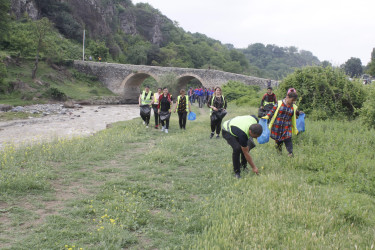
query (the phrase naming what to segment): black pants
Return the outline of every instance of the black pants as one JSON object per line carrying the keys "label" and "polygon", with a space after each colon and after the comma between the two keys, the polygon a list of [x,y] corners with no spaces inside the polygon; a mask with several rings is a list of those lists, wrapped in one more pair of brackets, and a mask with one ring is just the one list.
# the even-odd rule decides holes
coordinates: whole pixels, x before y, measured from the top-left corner
{"label": "black pants", "polygon": [[164,127],[165,124],[166,127],[164,128],[168,129],[169,127],[169,121],[170,119],[169,118],[163,121],[163,120],[160,121],[162,126]]}
{"label": "black pants", "polygon": [[159,105],[154,105],[153,103],[152,107],[154,112],[155,120],[155,126],[158,126],[160,122],[160,117],[158,113],[158,109],[157,106]]}
{"label": "black pants", "polygon": [[289,138],[283,141],[275,141],[276,143],[276,148],[281,154],[282,150],[282,144],[284,143],[287,150],[289,154],[293,154],[293,149],[292,138]]}
{"label": "black pants", "polygon": [[221,127],[222,119],[218,119],[213,121],[211,119],[211,132],[214,133],[216,129],[216,134],[219,135],[221,130]]}
{"label": "black pants", "polygon": [[199,108],[202,108],[203,106],[203,98],[205,97],[201,96],[198,96]]}
{"label": "black pants", "polygon": [[146,125],[148,125],[149,124],[151,112],[146,115],[142,113],[140,113],[141,118],[142,118]]}
{"label": "black pants", "polygon": [[183,112],[178,112],[179,120],[179,125],[181,129],[185,129],[186,127],[187,112],[185,111]]}
{"label": "black pants", "polygon": [[234,172],[239,174],[241,171],[241,165],[244,169],[247,165],[247,161],[242,151],[241,146],[239,143],[238,138],[234,136],[225,130],[223,130],[222,133],[223,137],[232,148],[233,149],[232,156],[233,166]]}

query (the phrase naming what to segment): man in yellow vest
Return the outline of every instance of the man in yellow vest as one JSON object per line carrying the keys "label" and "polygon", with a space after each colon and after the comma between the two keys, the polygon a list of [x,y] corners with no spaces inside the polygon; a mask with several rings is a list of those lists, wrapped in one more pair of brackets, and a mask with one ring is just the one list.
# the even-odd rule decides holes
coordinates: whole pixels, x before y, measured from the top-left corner
{"label": "man in yellow vest", "polygon": [[151,106],[153,102],[152,97],[153,99],[153,94],[150,90],[149,86],[146,86],[144,91],[140,94],[139,98],[140,114],[140,115],[144,122],[142,123],[146,125],[147,129],[148,128],[151,112]]}
{"label": "man in yellow vest", "polygon": [[223,138],[227,140],[227,143],[231,146],[233,150],[232,157],[234,173],[236,178],[240,178],[241,166],[245,171],[247,163],[249,163],[254,173],[258,174],[258,169],[254,163],[249,153],[250,150],[255,147],[255,145],[252,138],[257,138],[261,135],[263,130],[261,125],[258,123],[258,119],[254,116],[247,115],[245,116],[238,116],[224,122],[222,126],[222,134]]}

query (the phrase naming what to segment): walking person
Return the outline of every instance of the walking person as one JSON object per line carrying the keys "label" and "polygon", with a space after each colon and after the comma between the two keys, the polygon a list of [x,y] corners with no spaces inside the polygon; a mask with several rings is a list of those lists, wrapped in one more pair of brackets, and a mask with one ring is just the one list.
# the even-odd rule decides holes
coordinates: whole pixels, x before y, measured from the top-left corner
{"label": "walking person", "polygon": [[180,94],[177,98],[177,100],[174,111],[175,113],[177,109],[178,110],[179,122],[180,129],[186,129],[186,125],[187,113],[190,112],[191,112],[191,107],[188,96],[185,95],[185,90],[183,89],[180,90]]}
{"label": "walking person", "polygon": [[171,113],[171,108],[173,104],[173,102],[172,97],[168,91],[168,88],[164,87],[163,89],[163,93],[159,98],[158,111],[160,116],[160,120],[162,127],[161,131],[167,133],[168,133],[170,117]]}
{"label": "walking person", "polygon": [[153,98],[153,102],[152,106],[155,118],[155,129],[158,129],[160,122],[160,118],[158,110],[159,98],[162,93],[162,89],[158,87],[157,92],[158,93],[154,93]]}
{"label": "walking person", "polygon": [[143,124],[145,124],[148,129],[151,113],[151,104],[153,103],[152,96],[153,98],[153,94],[150,90],[149,86],[146,86],[144,91],[140,94],[139,98],[140,114],[140,115],[143,120]]}
{"label": "walking person", "polygon": [[297,111],[298,107],[294,104],[298,97],[297,92],[293,89],[288,92],[286,98],[280,101],[270,110],[266,116],[262,117],[264,119],[268,119],[272,118],[269,124],[269,129],[272,131],[270,136],[276,143],[275,147],[280,154],[282,151],[282,144],[284,144],[288,152],[288,157],[293,157],[293,153],[292,134],[298,135],[296,123],[297,116],[303,111]]}
{"label": "walking person", "polygon": [[220,138],[221,124],[222,120],[226,113],[227,106],[227,102],[225,100],[224,96],[222,95],[222,91],[220,87],[217,86],[213,95],[212,95],[207,103],[207,105],[210,109],[211,126],[211,130],[210,139],[214,136],[216,130],[216,139]]}
{"label": "walking person", "polygon": [[258,169],[253,161],[249,151],[255,147],[255,143],[253,142],[253,138],[257,138],[261,135],[263,130],[261,125],[258,123],[258,119],[254,116],[246,115],[248,116],[238,116],[227,121],[223,122],[223,137],[232,148],[233,149],[232,156],[233,168],[236,178],[240,178],[241,168],[246,171],[247,167],[247,163],[249,163],[254,173],[258,174]]}

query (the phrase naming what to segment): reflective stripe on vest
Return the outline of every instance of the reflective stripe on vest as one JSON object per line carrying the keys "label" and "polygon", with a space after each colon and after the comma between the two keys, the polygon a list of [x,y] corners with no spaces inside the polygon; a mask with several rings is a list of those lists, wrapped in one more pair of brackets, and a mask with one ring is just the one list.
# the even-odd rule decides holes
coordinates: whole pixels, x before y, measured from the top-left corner
{"label": "reflective stripe on vest", "polygon": [[[213,102],[216,96],[214,95],[212,95],[211,102],[211,106],[213,106]],[[225,105],[225,99],[223,95],[221,95],[223,99],[223,108]],[[212,111],[213,111],[211,107],[210,109],[210,117],[212,115]]]}
{"label": "reflective stripe on vest", "polygon": [[[294,104],[293,105],[293,109],[292,124],[292,133],[296,135],[298,134],[298,132],[296,124],[296,111],[298,107]],[[282,101],[278,101],[278,106],[273,116],[269,125],[269,129],[271,130],[273,124],[278,114],[278,112],[281,106],[283,101],[281,100]]]}
{"label": "reflective stripe on vest", "polygon": [[[188,113],[188,97],[189,96],[185,95],[186,101],[186,110]],[[179,105],[180,101],[180,97],[182,96],[178,96],[177,99],[177,105]]]}
{"label": "reflective stripe on vest", "polygon": [[222,128],[228,132],[229,132],[234,136],[236,136],[232,133],[231,128],[232,126],[236,126],[237,127],[246,134],[249,139],[250,137],[249,130],[251,125],[256,124],[259,122],[252,116],[248,115],[244,116],[238,116],[229,120],[224,122]]}
{"label": "reflective stripe on vest", "polygon": [[142,92],[141,100],[141,104],[144,105],[150,104],[152,102],[151,97],[151,92],[150,90],[145,98],[145,94],[146,95],[145,91]]}
{"label": "reflective stripe on vest", "polygon": [[270,102],[264,101],[263,106],[269,105],[270,104],[274,105],[276,103],[274,102]]}

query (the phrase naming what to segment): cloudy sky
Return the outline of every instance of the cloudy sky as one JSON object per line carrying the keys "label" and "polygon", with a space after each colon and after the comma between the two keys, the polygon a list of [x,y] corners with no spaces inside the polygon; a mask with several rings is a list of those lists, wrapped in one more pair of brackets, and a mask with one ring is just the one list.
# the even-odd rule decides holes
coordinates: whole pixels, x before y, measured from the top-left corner
{"label": "cloudy sky", "polygon": [[186,31],[202,33],[223,43],[233,44],[237,48],[244,48],[253,43],[273,44],[282,47],[296,46],[300,50],[310,51],[322,61],[327,60],[335,65],[340,65],[352,57],[360,58],[365,66],[370,60],[372,50],[375,46],[375,0],[256,0],[163,0],[133,0],[133,3],[146,2],[158,9],[171,20],[175,21]]}

